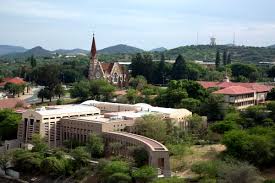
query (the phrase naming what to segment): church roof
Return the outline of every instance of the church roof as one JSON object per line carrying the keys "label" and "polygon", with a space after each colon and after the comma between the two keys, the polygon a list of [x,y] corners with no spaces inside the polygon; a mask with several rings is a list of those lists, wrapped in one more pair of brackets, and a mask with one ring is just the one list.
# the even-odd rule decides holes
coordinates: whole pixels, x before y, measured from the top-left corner
{"label": "church roof", "polygon": [[105,72],[103,73],[111,73],[114,63],[101,63],[103,71]]}
{"label": "church roof", "polygon": [[96,47],[95,38],[93,34],[92,46],[91,49],[91,56],[93,59],[96,55]]}

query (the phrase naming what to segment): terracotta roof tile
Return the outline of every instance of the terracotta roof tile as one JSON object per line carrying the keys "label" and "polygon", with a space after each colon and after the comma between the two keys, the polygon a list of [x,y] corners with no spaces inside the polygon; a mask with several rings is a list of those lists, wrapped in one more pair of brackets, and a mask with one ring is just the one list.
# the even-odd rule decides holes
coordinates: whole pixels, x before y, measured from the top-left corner
{"label": "terracotta roof tile", "polygon": [[239,86],[229,86],[231,87],[227,87],[223,89],[213,92],[215,94],[222,94],[233,95],[246,94],[253,93],[256,91],[245,87]]}
{"label": "terracotta roof tile", "polygon": [[[17,98],[7,98],[9,99],[4,99],[0,100],[0,109],[15,109],[17,107],[22,107],[20,108],[24,107],[22,108],[28,107],[28,103],[27,105],[24,101]],[[16,106],[19,104],[20,104],[20,106]]]}
{"label": "terracotta roof tile", "polygon": [[256,83],[250,83],[232,82],[212,82],[202,81],[198,81],[198,83],[202,85],[204,88],[217,87],[222,89],[227,88],[233,86],[239,86],[243,87],[256,91],[257,93],[262,92],[266,92],[270,91],[273,87],[274,86],[270,86]]}
{"label": "terracotta roof tile", "polygon": [[5,78],[4,77],[3,82],[0,83],[0,86],[5,86],[6,83],[20,84],[24,84],[25,82],[22,78],[18,77],[13,77],[15,78]]}

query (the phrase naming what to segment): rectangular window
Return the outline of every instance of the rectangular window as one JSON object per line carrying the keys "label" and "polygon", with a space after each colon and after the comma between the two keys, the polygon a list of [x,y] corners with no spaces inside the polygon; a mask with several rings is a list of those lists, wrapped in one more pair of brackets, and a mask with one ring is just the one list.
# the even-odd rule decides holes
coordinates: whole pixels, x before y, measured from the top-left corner
{"label": "rectangular window", "polygon": [[34,121],[34,119],[30,119],[30,125],[33,125]]}

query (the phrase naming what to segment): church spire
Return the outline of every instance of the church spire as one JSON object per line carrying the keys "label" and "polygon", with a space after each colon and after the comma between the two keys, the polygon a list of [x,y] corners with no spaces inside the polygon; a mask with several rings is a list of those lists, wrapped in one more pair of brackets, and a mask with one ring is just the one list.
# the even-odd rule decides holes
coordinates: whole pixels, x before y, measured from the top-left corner
{"label": "church spire", "polygon": [[94,34],[93,33],[93,37],[91,51],[91,58],[95,58],[96,56],[96,46]]}

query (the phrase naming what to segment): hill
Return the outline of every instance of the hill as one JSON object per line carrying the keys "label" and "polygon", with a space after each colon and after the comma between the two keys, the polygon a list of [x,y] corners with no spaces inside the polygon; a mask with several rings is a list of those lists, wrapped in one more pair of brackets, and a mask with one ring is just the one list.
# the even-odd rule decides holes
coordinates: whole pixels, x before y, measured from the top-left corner
{"label": "hill", "polygon": [[156,48],[149,51],[151,52],[162,52],[168,50],[164,47],[160,47],[158,48]]}
{"label": "hill", "polygon": [[275,44],[273,45],[268,46],[268,48],[275,48]]}
{"label": "hill", "polygon": [[26,58],[32,56],[32,55],[36,57],[52,57],[53,55],[51,51],[45,49],[40,46],[36,46],[38,47],[35,47],[24,52],[20,53],[13,53],[1,56],[3,57],[1,58],[7,59],[11,59]]}
{"label": "hill", "polygon": [[105,48],[98,51],[98,53],[105,54],[132,54],[136,53],[143,52],[143,50],[138,48],[122,44],[118,44],[120,45],[117,45]]}
{"label": "hill", "polygon": [[57,53],[63,55],[87,55],[90,53],[88,52],[90,51],[81,49],[75,48],[77,49],[70,49],[72,50],[64,49],[60,49],[53,51],[53,53]]}
{"label": "hill", "polygon": [[0,55],[4,55],[12,53],[19,53],[24,52],[27,50],[23,47],[19,46],[3,45],[0,45]]}
{"label": "hill", "polygon": [[[197,46],[184,46],[165,51],[165,56],[169,59],[174,59],[180,54],[182,54],[186,60],[197,60],[214,61],[215,59],[217,49],[218,50],[220,50],[221,56],[222,57],[223,50],[226,50],[231,53],[233,62],[253,63],[264,62],[274,62],[275,60],[275,49],[272,49],[264,47],[257,47],[235,46],[231,46],[219,45],[214,47],[207,45],[199,45]],[[159,55],[154,55],[157,56]]]}

